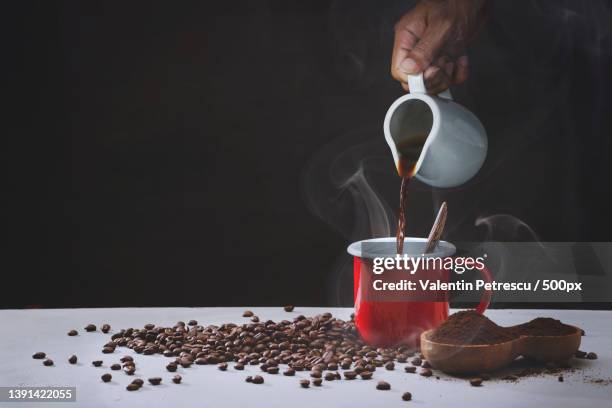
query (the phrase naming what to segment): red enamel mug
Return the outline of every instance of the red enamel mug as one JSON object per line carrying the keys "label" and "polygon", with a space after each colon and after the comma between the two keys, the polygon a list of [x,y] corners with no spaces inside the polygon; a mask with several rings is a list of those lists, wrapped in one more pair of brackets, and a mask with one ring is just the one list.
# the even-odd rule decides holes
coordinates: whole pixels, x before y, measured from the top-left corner
{"label": "red enamel mug", "polygon": [[[388,347],[402,345],[414,348],[419,347],[419,340],[421,332],[437,327],[447,319],[449,310],[448,293],[444,291],[421,293],[421,297],[412,293],[400,292],[382,296],[374,293],[371,288],[373,281],[377,276],[373,271],[374,259],[382,257],[395,257],[396,237],[365,240],[353,243],[346,249],[354,258],[354,294],[355,324],[365,342],[374,346]],[[446,259],[453,256],[456,251],[454,244],[440,240],[434,252],[423,254],[427,239],[407,237],[404,242],[404,253],[411,257],[437,258]],[[430,268],[426,270],[418,269],[411,274],[406,274],[406,270],[385,272],[389,276],[400,276],[416,282],[420,279],[438,280],[447,283],[452,272],[443,268]],[[485,291],[476,310],[480,313],[484,312],[490,303],[491,291]],[[483,266],[479,270],[485,282],[492,282],[492,278],[487,268]]]}

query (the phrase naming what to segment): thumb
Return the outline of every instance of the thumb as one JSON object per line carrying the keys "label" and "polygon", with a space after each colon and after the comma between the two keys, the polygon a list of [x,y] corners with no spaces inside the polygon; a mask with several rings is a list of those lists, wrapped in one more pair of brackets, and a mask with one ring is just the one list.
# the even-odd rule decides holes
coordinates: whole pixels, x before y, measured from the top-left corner
{"label": "thumb", "polygon": [[414,74],[425,71],[437,58],[441,52],[447,39],[448,29],[436,26],[428,26],[424,33],[412,49],[407,53],[407,57],[401,64],[402,70],[409,74]]}

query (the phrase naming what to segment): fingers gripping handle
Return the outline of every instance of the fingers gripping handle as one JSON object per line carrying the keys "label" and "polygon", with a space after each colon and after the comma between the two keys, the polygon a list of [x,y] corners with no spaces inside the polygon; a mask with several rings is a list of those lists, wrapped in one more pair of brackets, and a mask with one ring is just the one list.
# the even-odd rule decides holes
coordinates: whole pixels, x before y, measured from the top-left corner
{"label": "fingers gripping handle", "polygon": [[[423,76],[423,72],[415,75],[408,75],[407,80],[410,92],[411,93],[417,93],[426,94],[427,92]],[[449,89],[444,90],[446,91],[441,92],[438,96],[444,98],[452,100],[452,96]]]}

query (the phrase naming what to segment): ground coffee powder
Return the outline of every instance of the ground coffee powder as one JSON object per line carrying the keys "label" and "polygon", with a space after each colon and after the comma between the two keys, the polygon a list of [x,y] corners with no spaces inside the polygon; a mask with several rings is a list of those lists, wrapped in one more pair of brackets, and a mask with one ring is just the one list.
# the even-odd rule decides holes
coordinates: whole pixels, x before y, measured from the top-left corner
{"label": "ground coffee powder", "polygon": [[516,339],[519,335],[512,330],[499,326],[485,316],[473,310],[469,310],[456,313],[452,315],[437,329],[431,334],[430,339],[435,342],[447,344],[464,345],[497,344],[509,341]]}
{"label": "ground coffee powder", "polygon": [[576,332],[576,328],[562,323],[561,321],[551,318],[539,317],[528,322],[511,328],[509,328],[518,335],[548,336],[556,336],[572,334]]}
{"label": "ground coffee powder", "polygon": [[539,317],[521,325],[506,327],[499,326],[486,317],[472,310],[458,312],[452,315],[437,329],[431,334],[430,339],[435,342],[448,344],[463,345],[497,344],[513,340],[523,335],[542,336],[558,336],[576,333],[577,328],[564,324],[558,320],[551,318]]}

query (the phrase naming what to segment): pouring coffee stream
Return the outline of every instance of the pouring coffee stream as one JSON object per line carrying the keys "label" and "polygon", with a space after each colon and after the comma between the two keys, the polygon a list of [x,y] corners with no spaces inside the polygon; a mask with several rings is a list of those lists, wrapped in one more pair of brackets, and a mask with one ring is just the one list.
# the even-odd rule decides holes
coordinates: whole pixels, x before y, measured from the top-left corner
{"label": "pouring coffee stream", "polygon": [[[407,193],[408,185],[415,173],[416,163],[422,151],[426,136],[420,137],[409,139],[410,143],[399,144],[398,149],[400,153],[400,158],[398,166],[398,172],[402,178],[400,190],[400,202],[398,218],[398,225],[396,235],[397,254],[403,254],[404,239],[406,232],[406,215]],[[433,251],[441,237],[445,224],[447,213],[447,203],[443,201],[429,235],[424,253],[429,253]]]}
{"label": "pouring coffee stream", "polygon": [[415,174],[416,166],[419,157],[423,148],[426,138],[425,134],[415,138],[406,138],[403,142],[398,144],[398,149],[400,156],[398,163],[397,170],[402,179],[400,190],[400,203],[398,217],[398,224],[396,236],[397,242],[397,254],[403,254],[404,239],[406,231],[405,217],[407,200],[407,191],[409,182]]}

